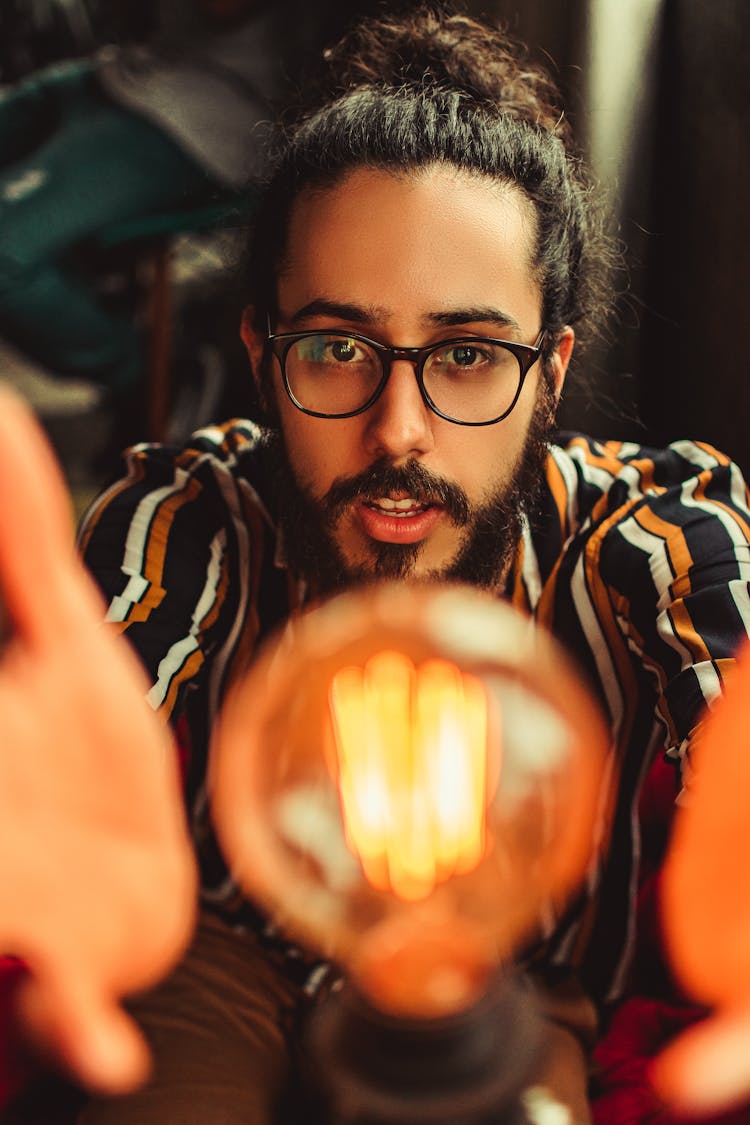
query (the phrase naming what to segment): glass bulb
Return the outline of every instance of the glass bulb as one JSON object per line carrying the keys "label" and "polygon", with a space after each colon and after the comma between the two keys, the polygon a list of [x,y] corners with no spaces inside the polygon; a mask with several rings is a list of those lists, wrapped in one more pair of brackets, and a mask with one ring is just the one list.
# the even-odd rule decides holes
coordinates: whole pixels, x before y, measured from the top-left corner
{"label": "glass bulb", "polygon": [[549,910],[561,907],[595,852],[603,821],[598,803],[607,738],[602,720],[573,668],[550,637],[506,603],[464,587],[398,583],[345,594],[295,619],[268,645],[227,700],[212,754],[213,806],[217,832],[237,878],[287,932],[340,964],[376,1008],[396,1015],[435,1018],[474,1004],[494,970],[530,939]]}

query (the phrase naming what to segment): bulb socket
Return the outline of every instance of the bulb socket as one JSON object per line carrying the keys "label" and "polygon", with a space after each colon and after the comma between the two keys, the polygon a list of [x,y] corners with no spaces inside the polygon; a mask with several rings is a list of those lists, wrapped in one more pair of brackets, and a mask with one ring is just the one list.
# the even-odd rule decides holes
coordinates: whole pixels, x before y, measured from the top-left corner
{"label": "bulb socket", "polygon": [[312,1013],[308,1030],[307,1047],[311,1071],[328,1113],[327,1120],[342,1125],[527,1125],[528,1118],[519,1100],[544,1052],[543,1026],[530,989],[508,974],[500,975],[475,1005],[442,1019],[400,1019],[378,1011],[349,983],[325,997]]}

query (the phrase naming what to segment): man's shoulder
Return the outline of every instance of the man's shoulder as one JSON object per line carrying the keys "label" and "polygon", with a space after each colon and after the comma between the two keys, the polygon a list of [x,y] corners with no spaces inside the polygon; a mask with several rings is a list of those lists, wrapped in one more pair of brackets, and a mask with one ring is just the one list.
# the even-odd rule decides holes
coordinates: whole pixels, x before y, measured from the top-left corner
{"label": "man's shoulder", "polygon": [[634,441],[596,438],[579,432],[563,431],[558,434],[555,442],[550,447],[548,474],[559,472],[571,486],[594,488],[602,493],[615,486],[625,486],[631,496],[639,491],[649,496],[654,489],[669,488],[704,473],[713,474],[725,470],[740,476],[740,471],[731,458],[708,443],[692,439],[676,440],[661,448]]}
{"label": "man's shoulder", "polygon": [[233,468],[241,459],[256,454],[264,445],[264,431],[256,422],[246,418],[233,418],[224,422],[207,425],[197,430],[179,447],[173,447],[175,456],[182,458],[211,458]]}
{"label": "man's shoulder", "polygon": [[593,535],[599,527],[612,529],[644,507],[654,509],[661,517],[677,527],[694,514],[697,501],[706,517],[730,507],[746,518],[748,510],[747,487],[740,468],[725,454],[704,442],[692,440],[675,441],[661,448],[631,441],[598,439],[581,433],[565,431],[558,434],[555,442],[549,446],[542,506],[548,517],[541,525],[548,536],[558,524],[564,539],[577,533]]}
{"label": "man's shoulder", "polygon": [[125,451],[124,458],[129,468],[138,467],[138,475],[148,477],[197,475],[226,474],[237,476],[253,475],[254,467],[261,464],[264,444],[264,432],[252,419],[234,418],[228,421],[204,426],[179,443],[141,443]]}
{"label": "man's shoulder", "polygon": [[107,519],[126,523],[136,516],[150,525],[166,519],[171,527],[177,510],[182,512],[181,525],[193,527],[199,519],[209,523],[245,518],[250,504],[268,520],[266,498],[270,493],[263,455],[264,438],[262,429],[248,419],[233,419],[224,423],[207,426],[197,431],[182,443],[143,443],[132,446],[123,453],[123,469],[96,498],[84,516],[80,530],[83,542],[106,513]]}

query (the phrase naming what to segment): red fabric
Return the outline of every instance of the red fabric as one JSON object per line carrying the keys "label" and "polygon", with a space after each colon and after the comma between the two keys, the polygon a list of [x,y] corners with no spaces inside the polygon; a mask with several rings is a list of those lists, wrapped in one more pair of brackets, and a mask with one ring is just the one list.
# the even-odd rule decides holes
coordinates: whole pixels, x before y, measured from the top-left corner
{"label": "red fabric", "polygon": [[750,1125],[750,1104],[726,1113],[697,1118],[674,1113],[660,1101],[649,1083],[648,1073],[651,1060],[681,1031],[704,1016],[705,1010],[685,999],[670,972],[660,922],[660,879],[662,862],[666,852],[677,787],[675,767],[660,758],[653,766],[643,789],[639,807],[642,836],[642,865],[637,916],[638,940],[633,973],[632,996],[621,1004],[612,1017],[605,1034],[594,1052],[595,1078],[592,1111],[596,1125]]}
{"label": "red fabric", "polygon": [[22,1054],[19,1049],[13,1014],[13,1000],[16,990],[26,971],[22,963],[14,958],[0,956],[0,1108],[5,1105],[22,1087],[28,1074],[27,1066],[22,1060]]}
{"label": "red fabric", "polygon": [[648,1070],[651,1059],[680,1031],[702,1016],[704,1011],[687,1004],[672,1004],[664,1000],[637,997],[627,1000],[617,1011],[604,1038],[596,1048],[597,1086],[600,1092],[592,1101],[594,1125],[698,1125],[702,1122],[712,1125],[747,1125],[750,1121],[750,1105],[721,1114],[698,1118],[673,1113],[657,1098],[648,1081]]}

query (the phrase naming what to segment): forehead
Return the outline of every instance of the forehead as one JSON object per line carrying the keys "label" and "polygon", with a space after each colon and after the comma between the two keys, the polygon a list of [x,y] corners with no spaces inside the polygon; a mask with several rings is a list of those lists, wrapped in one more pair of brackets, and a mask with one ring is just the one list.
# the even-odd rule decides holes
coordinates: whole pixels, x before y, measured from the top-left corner
{"label": "forehead", "polygon": [[279,280],[279,305],[282,318],[288,319],[310,302],[323,299],[372,309],[379,320],[400,319],[453,308],[473,308],[492,305],[505,309],[522,327],[537,328],[542,297],[533,266],[536,232],[534,207],[516,187],[451,167],[438,165],[406,173],[360,168],[333,186],[304,192],[296,199],[290,218],[286,253]]}

